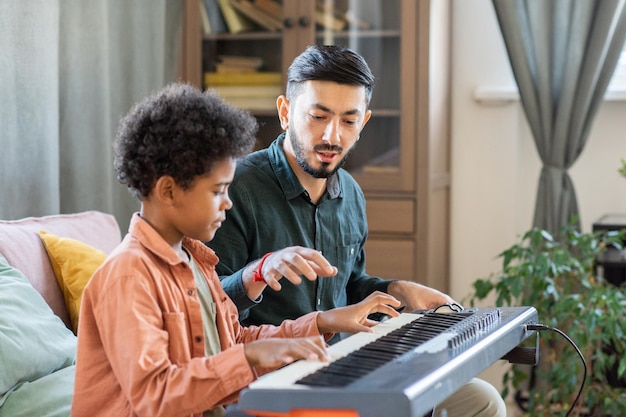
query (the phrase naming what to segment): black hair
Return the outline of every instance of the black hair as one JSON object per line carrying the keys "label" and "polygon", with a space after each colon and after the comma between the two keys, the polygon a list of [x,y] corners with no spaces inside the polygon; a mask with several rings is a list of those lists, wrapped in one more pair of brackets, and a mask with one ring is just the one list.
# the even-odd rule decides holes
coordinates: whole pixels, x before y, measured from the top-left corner
{"label": "black hair", "polygon": [[371,98],[375,79],[366,61],[361,55],[346,47],[335,45],[310,45],[300,55],[295,58],[288,69],[287,80],[286,97],[291,100],[301,93],[301,84],[306,81],[327,81],[356,86],[364,86],[366,93],[366,98],[368,105]]}
{"label": "black hair", "polygon": [[231,158],[238,158],[252,151],[258,126],[255,118],[245,111],[230,106],[212,91],[203,92],[193,86],[182,83],[172,83],[135,105],[121,120],[114,143],[114,167],[119,181],[127,186],[130,191],[138,200],[148,196],[159,178],[166,175],[171,176],[177,184],[185,189],[189,188],[196,177],[210,173],[215,163]]}

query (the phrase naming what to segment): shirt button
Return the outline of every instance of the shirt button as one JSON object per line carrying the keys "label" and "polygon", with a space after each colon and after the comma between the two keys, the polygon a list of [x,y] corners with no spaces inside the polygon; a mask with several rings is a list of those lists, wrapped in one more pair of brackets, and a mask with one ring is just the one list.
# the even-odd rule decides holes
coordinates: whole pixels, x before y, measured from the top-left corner
{"label": "shirt button", "polygon": [[199,343],[202,342],[202,337],[200,336],[196,336],[195,338],[195,342]]}
{"label": "shirt button", "polygon": [[189,289],[191,290],[188,290],[188,295],[192,296],[194,294],[194,290],[193,289]]}
{"label": "shirt button", "polygon": [[353,255],[354,253],[354,248],[351,248],[350,250],[350,254]]}

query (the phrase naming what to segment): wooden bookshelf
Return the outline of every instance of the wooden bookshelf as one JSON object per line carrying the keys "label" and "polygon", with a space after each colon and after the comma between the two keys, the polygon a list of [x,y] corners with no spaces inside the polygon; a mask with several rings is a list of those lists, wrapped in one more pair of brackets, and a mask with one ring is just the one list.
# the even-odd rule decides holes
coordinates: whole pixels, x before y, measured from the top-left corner
{"label": "wooden bookshelf", "polygon": [[[258,24],[252,30],[236,33],[215,33],[203,36],[196,0],[186,0],[183,78],[203,88],[203,74],[211,71],[219,54],[263,55],[263,71],[285,74],[289,63],[308,45],[316,43],[336,43],[353,47],[365,57],[378,79],[371,105],[373,116],[363,132],[358,146],[345,167],[354,175],[366,194],[370,236],[367,243],[368,273],[384,277],[414,280],[448,292],[449,177],[448,108],[445,104],[449,95],[449,57],[447,53],[450,34],[450,0],[371,0],[355,2],[337,0],[332,3],[336,9],[333,13],[353,21],[337,31],[316,22],[317,0],[281,0],[282,28],[268,31]],[[262,126],[259,136],[259,147],[268,145],[280,131],[276,111],[270,108],[252,109]],[[386,161],[376,158],[387,153],[395,155]]]}

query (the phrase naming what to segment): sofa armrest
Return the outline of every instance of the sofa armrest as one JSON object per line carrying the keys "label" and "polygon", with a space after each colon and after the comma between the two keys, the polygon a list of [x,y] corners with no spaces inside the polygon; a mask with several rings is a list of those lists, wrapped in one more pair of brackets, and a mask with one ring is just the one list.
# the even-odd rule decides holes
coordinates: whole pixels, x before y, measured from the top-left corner
{"label": "sofa armrest", "polygon": [[78,213],[31,217],[13,221],[0,221],[0,251],[11,265],[21,271],[28,279],[36,290],[41,294],[52,309],[64,322],[67,326],[71,328],[70,320],[61,291],[58,285],[46,251],[41,241],[39,234],[41,230],[63,237],[73,238],[99,249],[108,254],[121,242],[121,232],[118,224],[113,215],[97,211],[86,211]]}

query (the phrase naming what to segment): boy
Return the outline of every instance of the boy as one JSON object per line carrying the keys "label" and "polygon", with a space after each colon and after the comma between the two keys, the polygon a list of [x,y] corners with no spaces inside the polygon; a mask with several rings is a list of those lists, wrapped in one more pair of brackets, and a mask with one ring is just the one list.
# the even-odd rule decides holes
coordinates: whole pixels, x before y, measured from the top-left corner
{"label": "boy", "polygon": [[[367,319],[368,313],[379,312],[394,316],[400,301],[380,292],[354,306],[309,314],[295,321],[286,321],[279,326],[242,327],[239,323],[237,309],[221,288],[215,269],[219,258],[201,242],[211,240],[232,205],[227,192],[234,175],[236,160],[250,151],[255,141],[256,123],[250,115],[227,105],[218,97],[183,84],[172,84],[137,105],[122,119],[115,143],[115,168],[119,179],[141,202],[141,210],[132,217],[128,234],[94,275],[84,290],[78,334],[77,364],[72,416],[179,416],[224,415],[223,406],[236,401],[238,392],[254,380],[261,368],[275,368],[301,358],[327,360],[324,340],[333,332],[367,331],[374,323]],[[333,270],[329,263],[315,269],[321,275]]]}

